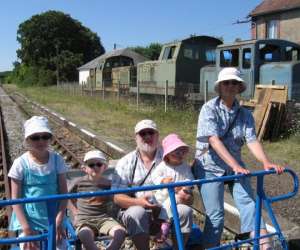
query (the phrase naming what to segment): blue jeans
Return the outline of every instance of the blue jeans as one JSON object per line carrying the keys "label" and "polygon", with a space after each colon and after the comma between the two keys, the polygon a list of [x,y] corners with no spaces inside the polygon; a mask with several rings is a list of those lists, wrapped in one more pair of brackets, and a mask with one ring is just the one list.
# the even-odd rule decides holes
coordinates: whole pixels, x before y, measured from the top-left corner
{"label": "blue jeans", "polygon": [[[201,185],[200,190],[207,217],[206,218],[204,230],[203,234],[204,244],[210,247],[219,245],[224,225],[224,182],[214,182],[212,183],[208,183]],[[242,233],[254,231],[255,225],[255,202],[250,183],[250,178],[242,178],[229,184],[229,188],[234,200],[236,206],[240,213],[241,227],[241,231]],[[214,173],[205,170],[197,166],[195,177],[198,179],[208,179],[217,177]],[[261,228],[265,228],[265,225],[262,219],[261,224]]]}

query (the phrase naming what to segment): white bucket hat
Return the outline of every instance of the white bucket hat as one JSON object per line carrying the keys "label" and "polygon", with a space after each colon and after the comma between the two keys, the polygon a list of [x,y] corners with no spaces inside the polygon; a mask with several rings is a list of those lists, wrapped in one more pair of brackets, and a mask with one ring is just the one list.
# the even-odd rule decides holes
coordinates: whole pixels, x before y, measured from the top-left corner
{"label": "white bucket hat", "polygon": [[240,93],[244,92],[246,89],[246,85],[244,81],[241,77],[241,72],[237,69],[233,67],[226,67],[221,70],[218,75],[218,79],[215,83],[215,88],[214,88],[216,92],[219,92],[219,83],[224,82],[222,81],[234,80],[239,82],[241,87],[240,89]]}
{"label": "white bucket hat", "polygon": [[158,131],[158,129],[156,123],[154,121],[147,119],[143,120],[142,120],[136,124],[135,129],[135,134],[136,134],[145,129],[152,129],[156,131]]}
{"label": "white bucket hat", "polygon": [[40,116],[34,116],[24,122],[25,139],[34,134],[39,133],[47,133],[52,134],[52,132],[49,126],[48,120],[46,117]]}
{"label": "white bucket hat", "polygon": [[107,160],[106,157],[101,151],[97,150],[94,150],[87,152],[84,157],[84,162],[87,162],[88,160],[95,159],[99,160],[102,163],[107,164]]}

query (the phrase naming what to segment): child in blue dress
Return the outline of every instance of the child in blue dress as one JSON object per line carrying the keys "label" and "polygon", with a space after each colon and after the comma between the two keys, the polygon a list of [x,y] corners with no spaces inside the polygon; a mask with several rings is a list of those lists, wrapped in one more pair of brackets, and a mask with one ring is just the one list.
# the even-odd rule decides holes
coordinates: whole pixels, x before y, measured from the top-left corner
{"label": "child in blue dress", "polygon": [[[59,154],[49,150],[49,146],[52,138],[52,133],[49,127],[47,118],[40,116],[34,116],[24,123],[25,136],[25,145],[28,151],[16,159],[13,163],[8,175],[11,179],[11,199],[24,198],[29,198],[56,194],[67,193],[67,187],[65,175],[66,167],[64,160]],[[10,224],[10,230],[17,231],[23,236],[35,235],[48,229],[48,219],[46,202],[40,202],[38,203],[30,203],[13,205],[13,212]],[[64,249],[65,240],[63,240],[64,236],[63,222],[66,206],[66,201],[59,202],[58,212],[56,217],[57,249]],[[34,250],[40,248],[37,242],[27,242],[20,244],[20,248]]]}

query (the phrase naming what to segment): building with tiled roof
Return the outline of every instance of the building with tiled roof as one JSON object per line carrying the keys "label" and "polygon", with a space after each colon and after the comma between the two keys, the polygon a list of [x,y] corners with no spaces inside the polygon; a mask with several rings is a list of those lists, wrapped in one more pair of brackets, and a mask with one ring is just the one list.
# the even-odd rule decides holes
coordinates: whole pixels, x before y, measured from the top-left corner
{"label": "building with tiled roof", "polygon": [[300,43],[300,0],[264,0],[250,12],[249,16],[252,22],[251,28],[252,34],[252,39],[277,38],[284,39],[299,43]]}

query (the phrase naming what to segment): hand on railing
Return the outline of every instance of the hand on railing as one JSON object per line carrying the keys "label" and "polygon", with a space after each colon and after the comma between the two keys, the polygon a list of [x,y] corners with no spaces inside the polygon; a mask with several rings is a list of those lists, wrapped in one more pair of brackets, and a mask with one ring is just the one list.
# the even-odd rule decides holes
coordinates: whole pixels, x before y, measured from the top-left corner
{"label": "hand on railing", "polygon": [[263,165],[264,170],[269,170],[273,169],[275,170],[277,174],[282,174],[284,172],[285,168],[285,167],[269,162],[264,163],[264,167]]}
{"label": "hand on railing", "polygon": [[242,167],[238,165],[232,168],[235,174],[250,174],[250,171],[249,170]]}

